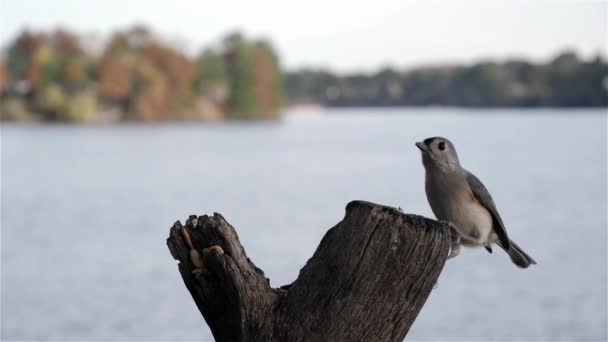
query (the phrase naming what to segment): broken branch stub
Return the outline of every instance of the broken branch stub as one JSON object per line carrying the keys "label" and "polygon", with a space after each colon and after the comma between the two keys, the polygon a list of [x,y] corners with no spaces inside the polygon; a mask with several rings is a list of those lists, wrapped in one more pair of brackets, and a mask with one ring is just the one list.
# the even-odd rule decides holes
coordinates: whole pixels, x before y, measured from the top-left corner
{"label": "broken branch stub", "polygon": [[449,251],[450,237],[447,225],[420,216],[401,213],[394,208],[361,201],[353,201],[347,205],[345,218],[326,233],[314,254],[308,261],[293,284],[285,289],[271,288],[263,272],[247,256],[233,227],[219,214],[189,217],[184,228],[178,221],[171,229],[167,243],[173,257],[179,261],[179,269],[185,284],[217,341],[401,341],[406,335],[431,291],[445,263]]}

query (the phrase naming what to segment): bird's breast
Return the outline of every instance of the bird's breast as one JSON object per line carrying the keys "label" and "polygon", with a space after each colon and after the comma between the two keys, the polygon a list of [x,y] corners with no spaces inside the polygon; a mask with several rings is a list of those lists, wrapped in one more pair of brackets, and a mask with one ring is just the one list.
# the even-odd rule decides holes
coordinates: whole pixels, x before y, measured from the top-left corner
{"label": "bird's breast", "polygon": [[465,181],[461,181],[455,177],[451,179],[427,179],[425,186],[429,203],[437,219],[451,222],[462,236],[470,242],[474,244],[483,244],[487,241],[492,230],[492,218],[489,212],[482,206],[479,203]]}

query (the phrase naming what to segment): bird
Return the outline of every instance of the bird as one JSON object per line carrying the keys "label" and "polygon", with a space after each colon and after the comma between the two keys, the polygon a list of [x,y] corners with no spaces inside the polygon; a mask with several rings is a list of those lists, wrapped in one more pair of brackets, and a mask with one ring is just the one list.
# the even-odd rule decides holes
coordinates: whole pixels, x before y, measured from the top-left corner
{"label": "bird", "polygon": [[537,263],[526,252],[508,237],[506,229],[492,197],[482,182],[472,173],[463,168],[460,163],[454,144],[444,137],[431,137],[415,144],[421,151],[423,165],[425,169],[425,189],[428,202],[434,214],[438,220],[447,222],[451,229],[458,233],[453,235],[453,246],[449,258],[458,255],[460,244],[469,247],[483,247],[492,254],[492,245],[496,244],[506,251],[513,263],[522,269]]}

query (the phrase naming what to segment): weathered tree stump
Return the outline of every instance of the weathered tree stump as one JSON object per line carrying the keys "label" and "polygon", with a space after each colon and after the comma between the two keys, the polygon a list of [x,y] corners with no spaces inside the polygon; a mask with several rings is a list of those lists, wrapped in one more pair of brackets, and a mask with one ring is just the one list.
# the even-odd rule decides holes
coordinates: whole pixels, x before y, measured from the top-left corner
{"label": "weathered tree stump", "polygon": [[177,221],[171,229],[167,243],[173,257],[179,261],[179,270],[186,285],[217,341],[399,341],[403,340],[429,295],[445,263],[450,247],[448,227],[442,223],[416,215],[404,214],[393,208],[362,201],[353,201],[347,205],[345,218],[326,233],[314,254],[301,270],[298,279],[286,288],[271,288],[263,272],[247,256],[233,227],[219,214],[190,217],[183,228]]}

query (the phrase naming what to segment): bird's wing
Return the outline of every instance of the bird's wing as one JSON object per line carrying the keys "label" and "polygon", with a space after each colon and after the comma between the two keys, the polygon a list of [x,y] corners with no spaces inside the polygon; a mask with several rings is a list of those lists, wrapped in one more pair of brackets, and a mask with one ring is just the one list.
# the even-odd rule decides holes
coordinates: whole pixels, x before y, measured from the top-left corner
{"label": "bird's wing", "polygon": [[490,194],[482,182],[473,174],[465,170],[467,182],[475,197],[480,204],[490,212],[493,222],[493,227],[504,249],[508,250],[510,246],[510,242],[506,232],[506,229]]}

